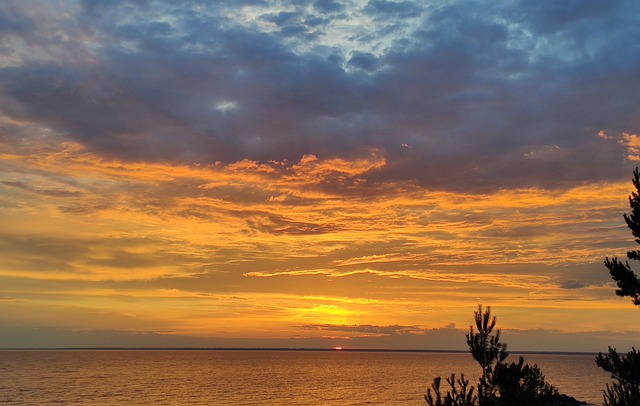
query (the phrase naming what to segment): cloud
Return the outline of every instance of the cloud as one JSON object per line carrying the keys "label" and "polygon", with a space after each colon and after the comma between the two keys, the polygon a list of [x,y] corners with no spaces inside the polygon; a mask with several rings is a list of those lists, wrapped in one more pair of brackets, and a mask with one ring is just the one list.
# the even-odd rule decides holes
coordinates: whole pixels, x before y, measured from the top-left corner
{"label": "cloud", "polygon": [[[198,260],[192,255],[171,251],[159,241],[154,242],[147,238],[113,238],[103,237],[85,238],[42,236],[20,236],[4,234],[0,236],[0,248],[5,254],[0,262],[2,266],[1,275],[21,278],[41,280],[94,281],[117,280],[148,280],[163,277],[190,277],[196,274],[205,272],[206,260]],[[183,264],[190,264],[189,269]]]}
{"label": "cloud", "polygon": [[255,217],[248,220],[248,225],[252,228],[262,232],[274,234],[306,235],[319,234],[330,232],[338,231],[337,227],[330,225],[326,225],[287,220],[279,216],[272,215],[268,215],[264,217]]}
{"label": "cloud", "polygon": [[575,280],[566,280],[568,281],[564,281],[559,285],[563,288],[568,289],[579,289],[583,288],[587,286],[583,281]]}
{"label": "cloud", "polygon": [[364,336],[375,336],[416,334],[422,330],[417,326],[410,326],[392,325],[386,326],[364,325],[329,325],[323,324],[321,325],[305,325],[301,327],[305,329],[318,330],[333,332],[338,332],[354,334],[358,334]]}
{"label": "cloud", "polygon": [[378,58],[374,55],[370,53],[364,52],[354,52],[348,62],[349,65],[357,69],[360,69],[369,72],[376,70],[379,66],[379,62]]}
{"label": "cloud", "polygon": [[598,137],[606,141],[614,140],[620,145],[624,146],[626,150],[626,159],[631,162],[640,160],[640,137],[636,134],[629,133],[625,132],[619,134],[611,135],[607,130],[602,130],[598,132]]}
{"label": "cloud", "polygon": [[58,197],[76,197],[82,193],[78,191],[63,190],[55,189],[36,189],[29,185],[22,182],[4,181],[0,181],[0,183],[9,186],[14,187],[31,192],[47,196]]}
{"label": "cloud", "polygon": [[632,161],[636,161],[640,160],[640,139],[637,134],[633,134],[623,133],[623,139],[621,143],[626,146],[629,152],[628,159]]}
{"label": "cloud", "polygon": [[328,269],[313,269],[311,270],[299,270],[264,272],[249,272],[244,274],[244,276],[266,278],[270,277],[293,276],[305,276],[324,275],[329,277],[340,278],[350,277],[362,275],[393,279],[409,279],[456,284],[463,284],[467,283],[482,284],[512,288],[535,290],[545,286],[548,278],[549,277],[510,273],[507,279],[504,274],[491,274],[486,272],[474,274],[465,274],[459,271],[454,273],[431,270],[419,270],[397,271],[366,269],[358,269],[347,271],[343,271]]}
{"label": "cloud", "polygon": [[314,0],[313,5],[314,9],[324,13],[333,13],[343,11],[344,7],[340,2],[333,0]]}
{"label": "cloud", "polygon": [[398,1],[376,0],[369,0],[363,11],[367,13],[388,18],[389,16],[405,18],[410,18],[419,16],[421,11],[419,5],[411,1]]}

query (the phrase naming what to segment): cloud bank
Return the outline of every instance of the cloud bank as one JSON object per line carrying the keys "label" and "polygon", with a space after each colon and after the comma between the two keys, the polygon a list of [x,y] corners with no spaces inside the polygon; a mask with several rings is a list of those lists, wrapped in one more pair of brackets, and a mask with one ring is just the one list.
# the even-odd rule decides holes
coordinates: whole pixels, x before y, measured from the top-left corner
{"label": "cloud bank", "polygon": [[49,130],[52,137],[68,138],[103,156],[131,161],[213,164],[216,160],[227,163],[248,159],[259,161],[296,161],[307,154],[328,158],[356,159],[377,150],[388,164],[367,177],[378,180],[417,179],[421,184],[440,189],[459,190],[536,186],[550,188],[587,181],[615,179],[621,175],[624,147],[596,136],[601,131],[617,134],[638,132],[638,59],[637,5],[632,1],[561,3],[545,0],[534,5],[516,1],[491,5],[463,2],[436,1],[430,2],[355,1],[297,2],[202,2],[120,1],[106,4],[92,1],[68,2],[64,5],[6,2],[2,5],[3,27],[0,38],[4,49],[0,72],[5,115],[3,136],[13,139],[27,122]]}

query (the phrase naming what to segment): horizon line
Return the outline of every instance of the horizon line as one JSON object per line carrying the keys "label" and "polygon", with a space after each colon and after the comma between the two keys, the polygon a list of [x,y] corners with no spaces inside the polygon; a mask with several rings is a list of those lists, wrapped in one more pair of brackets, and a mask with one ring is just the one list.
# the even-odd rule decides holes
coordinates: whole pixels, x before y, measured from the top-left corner
{"label": "horizon line", "polygon": [[[428,349],[396,349],[374,348],[320,347],[210,347],[119,347],[116,346],[112,347],[0,347],[0,351],[77,351],[84,350],[89,351],[93,350],[116,351],[120,350],[125,351],[235,351],[263,351],[320,352],[386,352],[409,353],[468,353],[468,350],[450,350]],[[548,351],[526,350],[509,351],[509,354],[572,355],[597,355],[599,352],[579,351]]]}

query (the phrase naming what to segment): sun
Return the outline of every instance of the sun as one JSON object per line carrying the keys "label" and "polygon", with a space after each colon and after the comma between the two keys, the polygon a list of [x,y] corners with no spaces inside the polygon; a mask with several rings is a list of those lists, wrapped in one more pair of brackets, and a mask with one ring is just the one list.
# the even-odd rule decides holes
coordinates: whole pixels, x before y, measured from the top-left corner
{"label": "sun", "polygon": [[333,348],[334,350],[339,351],[343,350],[343,347],[339,346],[337,346]]}

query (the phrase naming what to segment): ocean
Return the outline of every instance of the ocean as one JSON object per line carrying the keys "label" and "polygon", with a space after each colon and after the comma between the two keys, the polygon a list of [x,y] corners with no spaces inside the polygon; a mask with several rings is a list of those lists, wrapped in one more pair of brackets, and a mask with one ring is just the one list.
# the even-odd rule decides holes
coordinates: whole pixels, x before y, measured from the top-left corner
{"label": "ocean", "polygon": [[[0,350],[0,404],[7,405],[241,405],[427,405],[423,397],[435,376],[448,377],[452,372],[463,373],[473,381],[479,376],[479,367],[467,353],[343,351],[190,350]],[[563,393],[596,405],[602,405],[602,391],[610,380],[608,374],[596,367],[594,355],[556,354],[524,354],[525,362],[538,365],[548,381]],[[508,360],[517,361],[519,354],[512,354]]]}

